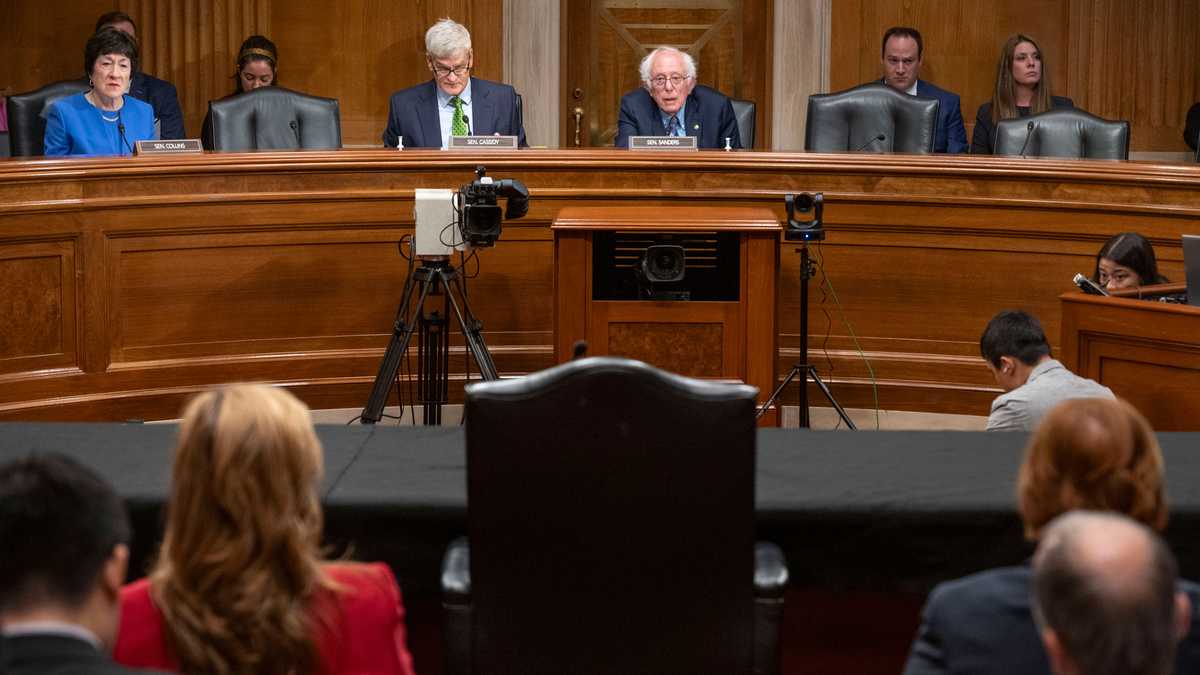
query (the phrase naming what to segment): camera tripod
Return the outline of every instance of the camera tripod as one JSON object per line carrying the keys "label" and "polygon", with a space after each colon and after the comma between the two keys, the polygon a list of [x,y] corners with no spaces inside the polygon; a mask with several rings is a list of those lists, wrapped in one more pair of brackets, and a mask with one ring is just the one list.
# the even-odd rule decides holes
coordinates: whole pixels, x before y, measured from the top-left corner
{"label": "camera tripod", "polygon": [[[400,365],[406,354],[414,333],[418,333],[417,398],[422,403],[424,425],[440,425],[442,406],[448,401],[449,315],[451,308],[464,337],[467,349],[478,365],[484,380],[497,380],[498,374],[482,335],[482,324],[471,312],[463,284],[461,271],[453,266],[447,257],[420,258],[420,264],[406,279],[401,302],[394,325],[393,332],[361,418],[362,424],[375,424],[381,419],[392,383],[396,380]],[[443,295],[443,305],[440,313],[436,310],[425,313],[425,301],[431,295]],[[415,296],[415,304],[410,311]]]}
{"label": "camera tripod", "polygon": [[802,243],[800,248],[795,250],[801,254],[800,275],[801,300],[800,315],[800,349],[799,360],[794,364],[786,377],[778,386],[759,410],[757,416],[761,417],[777,400],[785,389],[797,375],[801,375],[802,379],[799,389],[799,428],[810,428],[809,399],[807,385],[809,378],[814,382],[832,405],[843,422],[853,431],[856,427],[842,406],[837,402],[828,386],[821,380],[814,365],[808,362],[808,331],[809,281],[815,274],[816,267],[809,254],[807,243]]}

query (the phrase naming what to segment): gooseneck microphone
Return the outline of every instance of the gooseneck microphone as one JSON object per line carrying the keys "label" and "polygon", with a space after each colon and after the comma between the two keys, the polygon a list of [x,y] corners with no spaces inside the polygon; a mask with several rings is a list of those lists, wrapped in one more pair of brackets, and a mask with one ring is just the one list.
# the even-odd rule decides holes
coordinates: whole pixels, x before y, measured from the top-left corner
{"label": "gooseneck microphone", "polygon": [[879,133],[857,148],[854,152],[860,152],[864,150],[869,146],[874,143],[879,142],[886,140],[886,135]]}
{"label": "gooseneck microphone", "polygon": [[471,122],[469,117],[464,113],[462,117],[464,124],[467,128],[467,134],[470,135],[472,134],[471,129]]}
{"label": "gooseneck microphone", "polygon": [[300,137],[300,133],[298,129],[298,123],[294,120],[289,121],[289,126],[293,132],[294,135],[297,142],[298,147],[302,145]]}
{"label": "gooseneck microphone", "polygon": [[117,112],[117,126],[120,139],[131,156],[133,155],[133,150],[128,141],[126,135],[125,126],[122,119],[120,109]]}
{"label": "gooseneck microphone", "polygon": [[1025,157],[1026,150],[1037,128],[1037,123],[1033,121],[1029,121],[1027,125],[1027,135],[1019,153],[1020,157]]}

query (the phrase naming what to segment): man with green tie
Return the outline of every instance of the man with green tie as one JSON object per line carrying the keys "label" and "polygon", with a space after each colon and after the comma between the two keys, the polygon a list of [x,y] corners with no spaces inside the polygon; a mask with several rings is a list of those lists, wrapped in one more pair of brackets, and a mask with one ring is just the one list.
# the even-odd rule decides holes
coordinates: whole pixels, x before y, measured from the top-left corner
{"label": "man with green tie", "polygon": [[487,81],[470,75],[473,64],[473,54],[470,34],[466,28],[449,18],[440,20],[427,30],[425,37],[427,64],[434,79],[392,94],[390,101],[389,121],[383,136],[384,146],[411,148],[447,148],[451,136],[480,135],[516,135],[521,147],[527,146],[515,90],[509,85]]}

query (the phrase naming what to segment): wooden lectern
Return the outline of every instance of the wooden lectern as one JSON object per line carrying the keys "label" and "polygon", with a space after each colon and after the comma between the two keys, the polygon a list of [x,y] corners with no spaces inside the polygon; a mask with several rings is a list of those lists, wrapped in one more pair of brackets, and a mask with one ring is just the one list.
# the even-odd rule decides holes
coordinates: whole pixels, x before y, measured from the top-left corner
{"label": "wooden lectern", "polygon": [[[759,403],[765,401],[775,385],[780,225],[772,209],[765,207],[655,206],[570,207],[562,209],[552,226],[555,249],[555,354],[557,363],[571,358],[573,344],[580,339],[588,342],[588,355],[615,355],[638,359],[675,373],[695,377],[737,380],[759,387]],[[727,263],[723,278],[722,299],[658,299],[616,298],[607,292],[614,280],[632,285],[640,252],[635,245],[604,242],[653,241],[658,237],[665,241],[708,240],[732,243],[732,268]],[[711,261],[688,253],[685,277],[702,275]],[[778,425],[777,411],[769,411],[759,423]],[[606,259],[605,251],[616,248],[618,255]]]}
{"label": "wooden lectern", "polygon": [[[1073,292],[1060,295],[1062,311],[1062,362],[1072,371],[1110,387],[1117,396],[1127,400],[1143,413],[1157,431],[1200,431],[1200,307],[1125,297],[1105,297]],[[1177,292],[1183,290],[1182,283],[1140,289],[1144,296],[1158,292]]]}

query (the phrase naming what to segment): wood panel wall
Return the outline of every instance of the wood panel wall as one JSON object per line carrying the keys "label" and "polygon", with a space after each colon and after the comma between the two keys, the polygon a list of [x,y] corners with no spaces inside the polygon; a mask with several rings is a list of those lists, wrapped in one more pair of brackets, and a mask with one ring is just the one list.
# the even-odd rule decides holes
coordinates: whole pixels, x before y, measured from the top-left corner
{"label": "wood panel wall", "polygon": [[991,98],[1000,48],[1009,35],[1020,32],[1036,38],[1042,46],[1055,93],[1073,98],[1076,105],[1100,116],[1132,122],[1132,151],[1184,151],[1182,133],[1186,109],[1200,98],[1200,44],[1194,38],[1194,28],[1200,20],[1200,4],[1193,0],[1030,0],[1019,2],[994,2],[990,0],[840,0],[833,5],[831,88],[832,92],[880,77],[880,39],[890,25],[911,25],[921,30],[926,44],[922,77],[960,95],[969,141],[978,106]]}
{"label": "wood panel wall", "polygon": [[380,145],[391,93],[429,78],[424,59],[424,31],[437,19],[450,16],[472,30],[477,76],[502,80],[502,0],[291,0],[86,0],[64,3],[35,0],[5,0],[0,3],[0,24],[9,27],[0,55],[8,70],[0,72],[0,95],[30,90],[53,81],[82,75],[83,47],[99,14],[116,8],[128,12],[138,22],[144,69],[177,85],[189,135],[198,137],[208,101],[232,93],[236,51],[246,36],[260,32],[275,41],[280,52],[279,81],[282,86],[340,100],[344,143]]}

